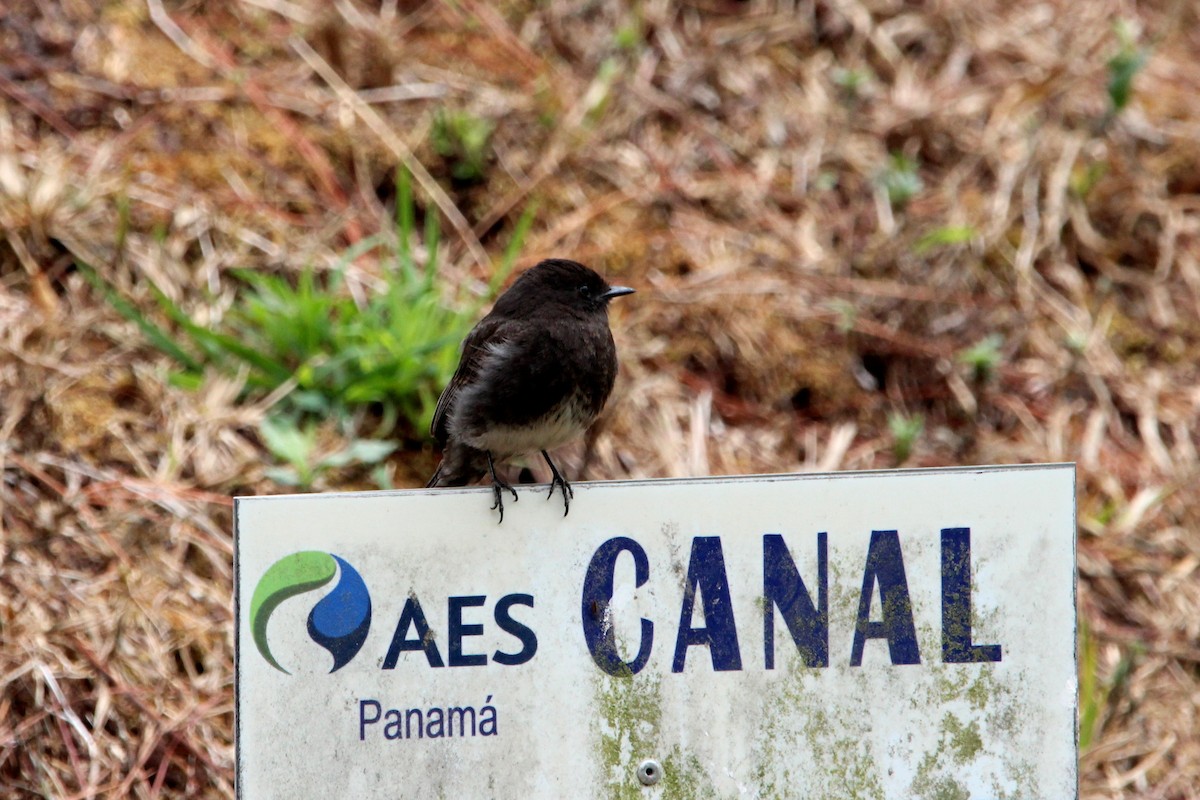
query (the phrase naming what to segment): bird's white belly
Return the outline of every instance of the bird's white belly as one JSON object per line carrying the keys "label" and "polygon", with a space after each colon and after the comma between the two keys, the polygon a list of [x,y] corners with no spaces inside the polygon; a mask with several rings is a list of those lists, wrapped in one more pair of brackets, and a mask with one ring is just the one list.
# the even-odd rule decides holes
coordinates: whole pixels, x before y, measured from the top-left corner
{"label": "bird's white belly", "polygon": [[521,426],[494,425],[477,435],[467,439],[467,444],[475,448],[489,451],[502,458],[532,452],[557,448],[581,436],[593,420],[585,414],[578,400],[562,404],[553,412],[535,423]]}

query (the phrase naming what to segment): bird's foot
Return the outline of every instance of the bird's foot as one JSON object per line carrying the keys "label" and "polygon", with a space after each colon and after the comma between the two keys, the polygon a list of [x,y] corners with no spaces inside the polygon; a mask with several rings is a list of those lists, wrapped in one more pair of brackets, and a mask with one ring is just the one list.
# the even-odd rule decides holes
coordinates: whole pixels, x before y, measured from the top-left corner
{"label": "bird's foot", "polygon": [[519,498],[515,490],[511,485],[500,479],[495,470],[493,461],[490,451],[487,454],[488,465],[492,480],[492,487],[494,498],[494,503],[490,510],[499,510],[499,516],[498,524],[502,523],[504,514],[503,499],[503,492],[507,491],[512,494],[514,502],[518,502]]}
{"label": "bird's foot", "polygon": [[515,503],[519,498],[514,488],[510,485],[498,479],[495,479],[492,486],[494,498],[494,503],[490,510],[499,510],[499,518],[498,523],[503,523],[504,509],[502,497],[504,490],[511,493]]}
{"label": "bird's foot", "polygon": [[551,499],[556,487],[560,488],[564,503],[564,517],[568,515],[570,501],[573,497],[573,489],[570,484],[560,473],[545,450],[541,451],[544,458],[551,470],[552,475],[552,479],[550,483],[547,499]]}

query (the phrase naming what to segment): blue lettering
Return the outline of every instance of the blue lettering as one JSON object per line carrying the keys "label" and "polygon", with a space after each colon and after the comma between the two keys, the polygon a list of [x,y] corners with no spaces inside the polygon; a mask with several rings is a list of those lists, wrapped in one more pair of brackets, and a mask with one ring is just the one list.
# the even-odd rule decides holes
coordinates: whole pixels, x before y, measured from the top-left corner
{"label": "blue lettering", "polygon": [[[381,705],[378,701],[371,699],[360,700],[360,741],[365,741],[365,730],[367,725],[374,724],[380,720],[381,716]],[[368,719],[366,715],[366,709],[368,705],[373,706],[374,714],[372,718]]]}
{"label": "blue lettering", "polygon": [[[850,666],[861,666],[865,639],[887,638],[891,663],[895,665],[920,664],[920,658],[913,618],[912,605],[907,585],[905,569],[897,530],[872,532],[866,561]],[[869,620],[874,585],[877,580],[879,585],[883,618],[881,622]]]}
{"label": "blue lettering", "polygon": [[464,624],[462,618],[462,608],[467,607],[476,607],[483,606],[487,596],[478,596],[448,597],[449,625],[449,667],[486,665],[488,657],[484,654],[463,654],[462,649],[462,638],[482,635],[484,628],[483,624]]}
{"label": "blue lettering", "polygon": [[517,665],[528,662],[536,654],[538,645],[536,635],[532,629],[513,619],[509,612],[513,605],[523,605],[532,608],[535,602],[531,594],[511,594],[503,597],[497,604],[494,611],[494,617],[497,624],[502,630],[518,639],[523,648],[518,652],[511,654],[498,650],[492,656],[492,661],[505,665]]}
{"label": "blue lettering", "polygon": [[412,727],[412,722],[415,716],[417,723],[417,738],[423,738],[424,734],[424,716],[420,709],[414,708],[408,710],[405,715],[406,738],[413,738]]}
{"label": "blue lettering", "polygon": [[480,734],[483,736],[492,736],[497,735],[497,712],[495,707],[491,705],[492,699],[492,695],[486,696],[485,705],[481,708],[480,717]]}
{"label": "blue lettering", "polygon": [[[720,537],[694,537],[681,611],[672,671],[678,673],[683,671],[688,647],[695,645],[709,646],[714,671],[733,671],[742,669],[740,653],[722,547]],[[705,626],[695,629],[691,625],[697,592],[703,604]]]}
{"label": "blue lettering", "polygon": [[941,531],[942,589],[942,639],[943,661],[947,663],[965,663],[998,662],[1002,660],[1001,645],[973,645],[972,640],[971,560],[970,528],[946,528]]}
{"label": "blue lettering", "polygon": [[408,739],[498,736],[498,711],[492,703],[493,695],[488,694],[482,707],[478,711],[474,705],[459,705],[443,708],[435,706],[425,710],[418,708],[401,709],[395,708],[382,709],[380,701],[369,699],[361,700],[359,706],[360,741],[365,741],[368,727],[384,719],[383,740],[388,741]]}
{"label": "blue lettering", "polygon": [[402,738],[402,720],[399,710],[395,709],[388,709],[385,715],[386,721],[384,732],[385,739],[392,740]]}
{"label": "blue lettering", "polygon": [[468,714],[470,719],[470,736],[476,736],[476,712],[474,707],[468,706],[466,707],[452,707],[447,709],[448,715],[448,735],[452,737],[454,734],[454,721],[457,715],[459,722],[459,736],[464,738],[467,734],[466,721]]}
{"label": "blue lettering", "polygon": [[644,668],[650,656],[653,639],[653,622],[642,617],[639,649],[633,660],[626,663],[621,657],[616,644],[610,611],[610,606],[614,589],[614,573],[616,560],[620,553],[627,552],[633,556],[635,571],[635,586],[640,587],[649,579],[649,562],[645,551],[639,543],[627,537],[615,537],[602,544],[595,552],[589,564],[584,581],[581,602],[581,617],[585,641],[595,663],[605,672],[611,675],[623,675],[636,674]]}
{"label": "blue lettering", "polygon": [[444,711],[440,708],[435,707],[429,709],[426,719],[426,734],[427,738],[442,738],[444,735]]}
{"label": "blue lettering", "polygon": [[[420,604],[415,595],[408,597],[399,620],[390,646],[382,665],[382,669],[393,669],[396,665],[400,653],[406,651],[415,651],[420,650],[424,652],[431,667],[443,667],[444,663],[435,643],[434,635],[428,624]],[[417,639],[407,639],[407,633],[409,628],[415,626]]]}
{"label": "blue lettering", "polygon": [[775,629],[774,609],[778,607],[791,637],[803,659],[806,667],[825,667],[829,666],[828,647],[828,605],[827,532],[818,532],[817,537],[817,559],[818,601],[815,607],[782,536],[778,534],[766,534],[763,538],[764,649],[765,669],[773,669],[775,657],[774,638]]}

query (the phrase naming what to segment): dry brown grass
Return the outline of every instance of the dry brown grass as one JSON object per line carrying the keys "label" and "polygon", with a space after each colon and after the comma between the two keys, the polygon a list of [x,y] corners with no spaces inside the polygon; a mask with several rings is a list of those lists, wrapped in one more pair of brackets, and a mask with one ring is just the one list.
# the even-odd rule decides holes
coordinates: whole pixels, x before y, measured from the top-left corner
{"label": "dry brown grass", "polygon": [[[1200,482],[1200,381],[1200,16],[1191,0],[1055,2],[842,0],[789,2],[459,2],[260,0],[82,2],[37,0],[0,10],[0,565],[0,783],[9,797],[229,796],[232,784],[232,661],[230,495],[272,491],[256,426],[264,407],[236,404],[237,382],[215,376],[197,393],[168,386],[165,361],[82,280],[73,263],[82,258],[147,307],[149,277],[203,322],[229,303],[231,266],[289,271],[326,264],[385,220],[394,164],[406,161],[424,182],[423,204],[441,207],[452,249],[446,285],[485,278],[519,210],[533,197],[542,205],[523,263],[551,254],[574,256],[642,289],[616,316],[624,368],[612,414],[587,455],[590,478],[893,467],[889,413],[922,414],[926,425],[909,465],[1078,461],[1080,612],[1095,644],[1097,735],[1081,762],[1083,797],[1200,798]],[[483,185],[455,190],[427,141],[433,110],[447,104],[495,121],[494,156]],[[1128,19],[1151,52],[1128,108],[1111,117],[1105,87],[1116,19]],[[891,209],[877,182],[893,151],[915,158],[925,187],[904,209]],[[991,334],[999,334],[999,365],[979,381],[957,355]],[[416,486],[432,457],[412,448],[392,458],[401,481]],[[921,238],[945,226],[971,226],[970,241],[924,250]],[[842,69],[867,77],[856,94],[838,85]]]}

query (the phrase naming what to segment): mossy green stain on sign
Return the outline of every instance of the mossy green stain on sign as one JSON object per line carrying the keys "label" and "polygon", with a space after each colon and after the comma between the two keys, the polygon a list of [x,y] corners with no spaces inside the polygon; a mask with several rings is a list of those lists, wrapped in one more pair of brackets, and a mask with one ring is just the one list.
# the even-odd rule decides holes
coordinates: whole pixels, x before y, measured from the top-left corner
{"label": "mossy green stain on sign", "polygon": [[947,713],[943,720],[943,729],[948,733],[952,760],[958,765],[966,764],[974,760],[981,750],[983,745],[979,730],[979,725],[976,720],[964,725],[954,714]]}
{"label": "mossy green stain on sign", "polygon": [[663,762],[663,800],[695,800],[712,796],[712,783],[701,762],[694,754],[683,751],[680,747],[675,746]]}
{"label": "mossy green stain on sign", "polygon": [[[860,716],[856,720],[843,716],[832,718],[828,709],[828,699],[819,688],[823,671],[805,667],[797,658],[763,698],[762,734],[755,749],[758,759],[754,772],[758,796],[767,800],[787,800],[802,790],[821,796],[835,796],[852,800],[873,800],[884,797],[885,791],[878,771],[878,760],[866,733],[870,723],[868,717]],[[804,761],[822,766],[819,771],[795,775],[787,765],[795,761],[795,753],[804,753]],[[866,694],[864,674],[857,669],[845,673],[846,680],[860,685]]]}
{"label": "mossy green stain on sign", "polygon": [[636,768],[641,759],[652,758],[660,736],[662,712],[659,678],[652,675],[637,677],[631,674],[597,677],[596,705],[600,711],[599,723],[599,753],[603,774],[601,778],[607,800],[634,800],[641,797],[642,788],[636,777]]}
{"label": "mossy green stain on sign", "polygon": [[677,745],[664,754],[664,732],[662,726],[662,699],[660,677],[622,674],[598,678],[595,699],[600,715],[597,724],[598,752],[601,769],[602,796],[608,800],[642,800],[649,795],[636,776],[638,766],[646,759],[658,759],[663,767],[661,785],[653,796],[668,800],[697,800],[702,797],[712,797],[713,782],[696,755]]}
{"label": "mossy green stain on sign", "polygon": [[939,774],[949,766],[959,768],[973,761],[982,749],[978,723],[973,721],[965,725],[953,713],[946,713],[941,721],[939,742],[936,748],[924,754],[911,787],[913,794],[922,800],[968,800],[971,792],[952,775]]}

